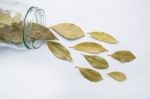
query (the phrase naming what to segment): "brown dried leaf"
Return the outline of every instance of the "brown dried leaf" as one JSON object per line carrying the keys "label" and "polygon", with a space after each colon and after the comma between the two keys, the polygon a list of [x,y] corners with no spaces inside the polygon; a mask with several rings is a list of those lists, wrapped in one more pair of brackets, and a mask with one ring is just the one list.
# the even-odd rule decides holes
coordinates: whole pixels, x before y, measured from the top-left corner
{"label": "brown dried leaf", "polygon": [[77,50],[83,51],[89,53],[96,54],[107,51],[107,49],[106,49],[101,45],[97,43],[93,42],[82,42],[84,43],[80,43],[74,46],[73,48],[75,48]]}
{"label": "brown dried leaf", "polygon": [[109,67],[109,65],[107,61],[103,58],[99,56],[93,55],[84,55],[85,58],[92,67],[99,69],[105,69]]}
{"label": "brown dried leaf", "polygon": [[121,72],[115,71],[113,72],[108,73],[109,76],[115,80],[120,81],[125,81],[127,78],[125,74]]}
{"label": "brown dried leaf", "polygon": [[72,58],[70,52],[65,48],[66,47],[56,41],[50,40],[52,41],[48,41],[47,44],[49,49],[53,54],[54,55],[58,58],[64,60],[66,60],[70,62],[72,61]]}
{"label": "brown dried leaf", "polygon": [[80,72],[84,78],[85,78],[90,81],[95,82],[97,82],[104,79],[102,78],[101,74],[94,70],[88,68],[76,67],[79,68]]}
{"label": "brown dried leaf", "polygon": [[114,53],[111,55],[110,56],[115,59],[121,62],[122,63],[129,62],[135,59],[136,58],[130,51],[124,50],[120,50],[122,51],[118,51]]}
{"label": "brown dried leaf", "polygon": [[90,35],[95,39],[108,43],[112,44],[116,44],[119,43],[114,37],[109,34],[108,34],[104,32],[91,32]]}
{"label": "brown dried leaf", "polygon": [[76,39],[83,37],[85,35],[81,28],[74,24],[70,23],[62,23],[55,25],[50,28],[59,34],[63,37],[67,39],[73,40]]}

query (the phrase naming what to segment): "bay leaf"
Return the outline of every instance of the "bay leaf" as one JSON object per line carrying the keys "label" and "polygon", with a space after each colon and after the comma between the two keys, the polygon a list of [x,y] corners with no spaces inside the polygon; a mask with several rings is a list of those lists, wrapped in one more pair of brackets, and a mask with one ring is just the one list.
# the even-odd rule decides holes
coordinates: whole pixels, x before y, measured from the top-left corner
{"label": "bay leaf", "polygon": [[43,25],[35,23],[32,23],[32,29],[31,27],[30,37],[31,37],[37,40],[58,40],[54,34],[48,29],[50,28],[48,28]]}
{"label": "bay leaf", "polygon": [[132,53],[132,52],[125,50],[120,50],[122,51],[118,51],[112,54],[113,55],[108,55],[115,59],[121,62],[122,63],[129,62],[135,59],[136,58]]}
{"label": "bay leaf", "polygon": [[76,67],[80,69],[79,70],[82,76],[88,80],[93,82],[97,82],[103,80],[103,79],[100,73],[94,70],[88,68],[78,67]]}
{"label": "bay leaf", "polygon": [[62,23],[55,25],[50,28],[60,35],[65,38],[68,39],[72,40],[80,38],[84,36],[85,36],[85,35],[82,29],[78,26],[74,24],[70,23]]}
{"label": "bay leaf", "polygon": [[93,37],[95,39],[108,43],[112,44],[116,44],[119,43],[114,37],[107,33],[103,32],[92,32],[90,33],[91,37]]}
{"label": "bay leaf", "polygon": [[12,12],[16,15],[12,16],[12,22],[15,23],[19,23],[21,21],[21,17],[22,17],[21,13],[17,12],[18,11],[14,11]]}
{"label": "bay leaf", "polygon": [[93,55],[84,55],[85,58],[91,66],[97,69],[105,69],[109,67],[109,65],[107,61],[103,58],[99,56]]}
{"label": "bay leaf", "polygon": [[125,81],[127,78],[125,74],[121,72],[117,71],[112,72],[108,73],[109,76],[115,80],[120,81]]}
{"label": "bay leaf", "polygon": [[48,41],[47,44],[49,49],[53,54],[54,55],[58,58],[64,60],[66,60],[70,62],[72,61],[72,58],[70,52],[65,48],[66,47],[56,41],[52,40]]}
{"label": "bay leaf", "polygon": [[19,30],[19,28],[13,27],[10,25],[3,24],[3,27],[0,27],[0,38],[4,40],[6,41],[4,42],[9,42],[17,44],[21,43],[23,40],[23,39]]}
{"label": "bay leaf", "polygon": [[107,49],[106,49],[101,45],[97,43],[93,42],[84,42],[80,43],[76,45],[73,47],[71,47],[77,49],[75,50],[83,51],[89,53],[96,54],[107,51]]}
{"label": "bay leaf", "polygon": [[10,16],[10,11],[8,11],[0,9],[0,23],[8,25],[11,25],[12,21],[11,14]]}

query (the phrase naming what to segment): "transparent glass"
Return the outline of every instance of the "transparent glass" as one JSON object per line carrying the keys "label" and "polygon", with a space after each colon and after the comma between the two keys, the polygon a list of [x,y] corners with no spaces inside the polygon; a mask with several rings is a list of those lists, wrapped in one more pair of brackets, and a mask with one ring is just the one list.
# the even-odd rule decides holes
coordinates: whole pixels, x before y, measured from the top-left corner
{"label": "transparent glass", "polygon": [[[29,36],[32,30],[32,27],[33,23],[42,24],[40,25],[45,25],[45,12],[41,9],[37,7],[33,6],[31,6],[27,4],[20,2],[16,1],[4,0],[0,0],[0,28],[5,26],[3,25],[5,25],[9,27],[11,25],[15,28],[16,24],[15,26],[14,22],[18,24],[19,30],[19,34],[21,37],[21,38],[19,43],[9,42],[5,41],[7,40],[1,39],[1,36],[2,32],[0,35],[0,46],[13,48],[18,49],[36,49],[40,47],[43,41],[41,40],[34,39]],[[9,18],[6,20],[4,20],[2,19],[7,17],[2,17],[5,15],[9,15],[12,19],[9,20]],[[37,34],[38,36],[38,33]]]}

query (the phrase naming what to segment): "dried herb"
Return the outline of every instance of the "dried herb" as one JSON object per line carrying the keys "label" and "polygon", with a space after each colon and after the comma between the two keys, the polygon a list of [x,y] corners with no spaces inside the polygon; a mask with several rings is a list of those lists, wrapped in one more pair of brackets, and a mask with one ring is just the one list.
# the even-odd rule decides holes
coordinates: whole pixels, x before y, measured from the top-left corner
{"label": "dried herb", "polygon": [[[5,40],[5,42],[20,43],[22,43],[23,39],[23,34],[20,33],[20,27],[21,23],[12,23],[11,25],[1,24],[0,27],[0,39]],[[34,23],[32,23],[32,26],[29,32],[28,31],[28,36],[32,38],[32,39],[41,40],[53,40],[57,39],[49,29],[42,25]]]}
{"label": "dried herb", "polygon": [[106,49],[101,45],[97,43],[93,42],[82,42],[84,43],[80,43],[76,45],[73,47],[71,48],[75,48],[77,50],[83,51],[89,53],[96,54],[107,51],[107,49]]}
{"label": "dried herb", "polygon": [[0,39],[5,40],[3,41],[8,42],[17,43],[15,44],[20,43],[24,40],[23,39],[20,32],[18,26],[17,28],[9,25],[3,24],[1,24],[0,31]]}
{"label": "dried herb", "polygon": [[115,71],[113,72],[108,73],[109,76],[115,80],[120,81],[125,81],[127,78],[125,74],[121,72]]}
{"label": "dried herb", "polygon": [[90,35],[95,39],[108,43],[112,44],[116,44],[119,43],[114,37],[109,34],[108,34],[104,32],[91,32]]}
{"label": "dried herb", "polygon": [[72,60],[72,58],[70,52],[65,48],[66,47],[56,41],[50,40],[52,41],[48,41],[47,43],[48,47],[53,54],[54,55],[60,59],[69,61],[70,63]]}
{"label": "dried herb", "polygon": [[12,12],[15,13],[15,16],[12,17],[12,22],[15,23],[19,23],[21,20],[21,15],[22,17],[21,13],[20,13],[16,11]]}
{"label": "dried herb", "polygon": [[94,70],[87,68],[77,67],[80,71],[80,72],[84,78],[85,78],[90,81],[95,82],[97,82],[103,80],[102,76],[101,75],[101,74]]}
{"label": "dried herb", "polygon": [[103,58],[99,56],[93,55],[84,55],[85,59],[87,60],[89,64],[91,64],[92,67],[99,69],[105,69],[109,67],[109,65],[107,61]]}
{"label": "dried herb", "polygon": [[12,19],[9,11],[3,11],[1,8],[0,10],[0,23],[7,24],[7,25],[11,25],[12,21]]}
{"label": "dried herb", "polygon": [[30,37],[31,37],[38,40],[57,40],[56,36],[46,27],[42,25],[34,23],[32,23],[32,26],[30,34],[29,33]]}
{"label": "dried herb", "polygon": [[130,51],[124,50],[120,50],[122,51],[118,51],[114,53],[111,55],[110,56],[115,59],[121,62],[122,63],[129,62],[135,59],[136,58]]}
{"label": "dried herb", "polygon": [[76,25],[71,23],[62,23],[55,25],[50,28],[59,34],[63,37],[67,39],[73,40],[76,39],[83,37],[85,35],[82,29]]}
{"label": "dried herb", "polygon": [[[25,24],[21,20],[22,14],[14,11],[14,14],[10,14],[13,12],[7,11],[9,10],[4,10],[0,8],[0,43],[4,41],[4,42],[9,43],[19,44],[24,42],[23,36],[27,37],[33,41],[36,40],[42,40],[47,41],[47,45],[52,54],[58,58],[64,60],[71,62],[72,62],[72,58],[70,53],[68,49],[63,45],[57,41],[54,40],[58,40],[54,34],[46,27],[40,24],[34,23],[28,24],[29,26],[22,27],[24,28],[24,32],[22,33],[20,32],[21,28],[19,27]],[[51,29],[63,37],[67,39],[72,40],[78,39],[84,36],[86,36],[85,35],[82,29],[78,26],[74,24],[70,23],[61,23],[50,27],[50,29]],[[97,43],[93,42],[81,42],[72,47],[73,48],[77,50],[93,54],[96,54],[101,53],[106,51],[108,50],[101,45]],[[84,57],[87,61],[93,68],[100,69],[105,69],[109,67],[109,65],[107,61],[102,57],[95,55],[84,55]],[[82,76],[88,80],[93,82],[97,82],[103,80],[103,79],[100,73],[92,69],[80,67],[77,67],[79,70]],[[136,57],[129,51],[125,50],[121,50],[116,52],[109,56],[121,62],[122,63],[129,62],[135,59]],[[96,39],[97,40],[112,44],[116,44],[120,42],[116,39],[111,35],[107,33],[103,32],[91,32],[90,34],[92,38]],[[121,72],[117,71],[112,72],[108,73],[109,76],[115,80],[120,81],[125,81],[127,78],[125,74]]]}

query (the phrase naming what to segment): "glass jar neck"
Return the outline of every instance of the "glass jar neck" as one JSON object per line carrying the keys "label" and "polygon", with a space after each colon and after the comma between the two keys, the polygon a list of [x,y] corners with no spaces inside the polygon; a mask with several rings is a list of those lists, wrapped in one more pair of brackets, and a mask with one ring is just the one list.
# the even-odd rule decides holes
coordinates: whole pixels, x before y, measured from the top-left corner
{"label": "glass jar neck", "polygon": [[32,7],[34,6],[30,7],[26,14],[22,23],[21,31],[23,34],[22,33],[23,37],[23,41],[25,46],[29,49],[36,49],[40,47],[43,42],[42,40],[33,39],[30,35],[32,28],[32,23],[41,24],[41,25],[45,25],[45,18],[46,20],[45,16],[45,12],[41,9],[37,8],[39,7]]}

